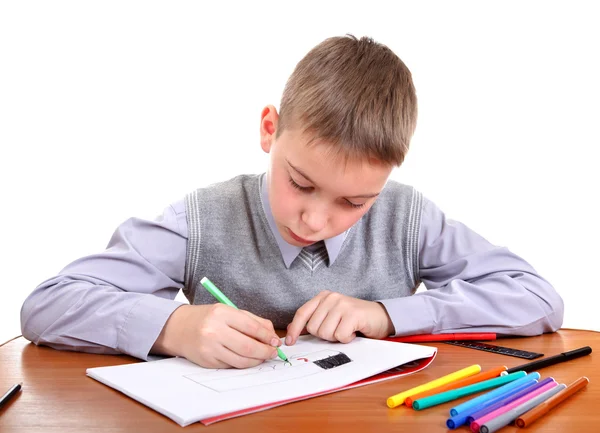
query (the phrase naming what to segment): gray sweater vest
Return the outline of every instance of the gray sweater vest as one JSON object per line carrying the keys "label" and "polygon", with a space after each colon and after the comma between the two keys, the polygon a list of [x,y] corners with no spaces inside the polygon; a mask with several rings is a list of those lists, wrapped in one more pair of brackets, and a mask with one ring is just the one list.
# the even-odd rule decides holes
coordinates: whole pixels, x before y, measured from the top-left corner
{"label": "gray sweater vest", "polygon": [[284,329],[291,321],[297,309],[320,292],[327,290],[366,300],[381,300],[412,295],[418,285],[418,244],[423,196],[411,187],[390,180],[372,207],[350,230],[334,263],[329,266],[320,266],[313,270],[297,257],[287,269],[275,238],[269,227],[262,205],[260,191],[260,175],[242,175],[228,181],[201,188],[185,197],[189,238],[188,239],[184,292],[191,304],[210,304],[216,302],[199,282],[206,275],[239,308],[271,320],[276,329]]}

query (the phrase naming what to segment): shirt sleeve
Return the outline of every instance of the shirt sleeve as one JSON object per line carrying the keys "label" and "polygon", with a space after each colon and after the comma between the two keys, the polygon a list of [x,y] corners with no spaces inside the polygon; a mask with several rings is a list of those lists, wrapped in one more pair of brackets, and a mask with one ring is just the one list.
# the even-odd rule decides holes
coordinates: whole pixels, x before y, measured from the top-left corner
{"label": "shirt sleeve", "polygon": [[65,267],[57,276],[42,283],[26,299],[21,310],[21,325],[23,335],[32,342],[49,346],[59,349],[108,354],[124,353],[146,360],[155,341],[172,312],[182,304],[173,300],[183,285],[187,240],[187,227],[184,201],[180,201],[166,208],[161,216],[152,221],[134,218],[127,220],[117,228],[104,252],[79,259]]}
{"label": "shirt sleeve", "polygon": [[558,330],[562,325],[564,310],[563,300],[552,286],[535,271],[531,265],[504,247],[495,246],[463,224],[446,218],[442,211],[429,200],[424,199],[419,237],[419,276],[427,290],[408,297],[380,301],[388,312],[395,328],[395,335],[462,332],[494,332],[498,334],[531,336]]}

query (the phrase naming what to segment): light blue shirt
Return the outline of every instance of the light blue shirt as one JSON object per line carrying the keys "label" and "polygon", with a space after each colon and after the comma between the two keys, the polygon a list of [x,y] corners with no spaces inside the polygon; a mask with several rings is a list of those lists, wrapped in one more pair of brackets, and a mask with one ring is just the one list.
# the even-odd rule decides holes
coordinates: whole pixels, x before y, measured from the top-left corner
{"label": "light blue shirt", "polygon": [[[101,353],[125,353],[145,360],[170,314],[182,304],[173,300],[183,286],[188,232],[185,205],[183,199],[169,206],[154,220],[129,218],[116,229],[105,251],[78,259],[66,267],[56,276],[40,284],[25,301],[21,313],[22,334],[35,343],[62,349]],[[563,301],[554,288],[525,261],[505,248],[493,245],[461,223],[446,218],[442,211],[430,201],[424,198],[419,235],[419,277],[428,290],[411,296],[381,301],[393,322],[396,335],[410,335],[421,329],[432,329],[435,333],[468,331],[520,335],[535,335],[560,329],[563,318]],[[274,223],[266,189],[262,187],[263,209],[281,251],[283,261],[287,267],[299,256],[301,249],[288,244],[282,239]],[[329,263],[335,262],[346,232],[325,241]]]}

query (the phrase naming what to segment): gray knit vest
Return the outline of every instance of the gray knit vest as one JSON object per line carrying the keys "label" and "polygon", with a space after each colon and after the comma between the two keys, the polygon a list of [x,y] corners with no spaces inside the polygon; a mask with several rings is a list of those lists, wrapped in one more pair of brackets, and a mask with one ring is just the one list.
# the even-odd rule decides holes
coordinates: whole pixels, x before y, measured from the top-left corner
{"label": "gray knit vest", "polygon": [[291,321],[297,309],[324,289],[367,300],[381,300],[412,295],[418,285],[418,243],[422,204],[422,195],[412,187],[389,181],[372,207],[350,230],[334,263],[328,266],[320,266],[312,271],[298,256],[287,269],[278,245],[268,223],[261,201],[260,180],[262,175],[240,175],[228,181],[201,188],[186,196],[188,235],[184,293],[191,304],[210,304],[216,301],[199,282],[205,275],[239,308],[271,320],[276,329],[284,329]]}

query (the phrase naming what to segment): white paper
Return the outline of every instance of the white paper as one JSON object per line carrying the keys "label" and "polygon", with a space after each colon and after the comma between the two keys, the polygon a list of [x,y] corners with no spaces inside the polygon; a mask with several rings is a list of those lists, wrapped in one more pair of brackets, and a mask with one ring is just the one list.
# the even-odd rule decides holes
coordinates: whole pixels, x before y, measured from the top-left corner
{"label": "white paper", "polygon": [[[270,360],[256,367],[245,369],[207,369],[196,365],[182,358],[172,358],[142,363],[86,369],[88,376],[116,389],[161,413],[183,426],[211,417],[270,403],[296,398],[345,386],[414,360],[433,356],[436,351],[434,347],[375,340],[358,337],[348,344],[326,342],[312,336],[301,336],[294,346],[284,346],[280,347],[291,361],[291,366],[278,359]],[[323,368],[314,362],[344,353],[351,360],[347,363],[329,368]]]}

